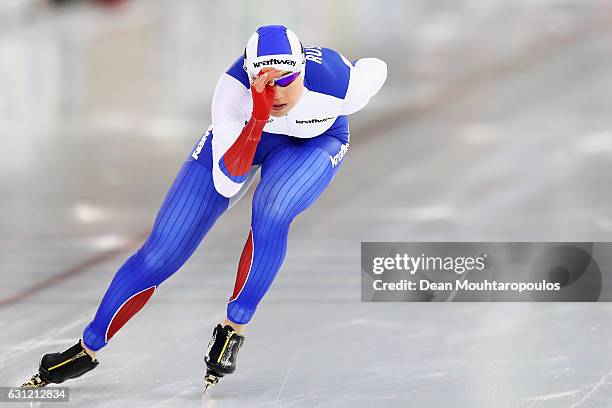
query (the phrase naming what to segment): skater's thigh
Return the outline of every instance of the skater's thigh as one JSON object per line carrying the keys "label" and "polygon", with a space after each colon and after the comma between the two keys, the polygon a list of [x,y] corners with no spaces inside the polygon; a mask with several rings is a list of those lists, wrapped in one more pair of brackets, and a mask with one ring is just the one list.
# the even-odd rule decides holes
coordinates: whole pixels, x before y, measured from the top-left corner
{"label": "skater's thigh", "polygon": [[195,160],[187,160],[182,166],[167,195],[157,215],[151,234],[141,250],[146,257],[146,263],[153,264],[163,262],[164,264],[181,263],[193,252],[204,236],[223,212],[227,209],[229,200],[215,190],[212,178],[211,170]]}
{"label": "skater's thigh", "polygon": [[330,183],[338,170],[342,159],[338,154],[344,155],[346,147],[341,140],[323,135],[312,139],[300,140],[290,145],[280,147],[270,152],[263,163],[261,180],[255,192],[253,203],[254,217],[260,218],[274,216],[290,219],[313,204]]}

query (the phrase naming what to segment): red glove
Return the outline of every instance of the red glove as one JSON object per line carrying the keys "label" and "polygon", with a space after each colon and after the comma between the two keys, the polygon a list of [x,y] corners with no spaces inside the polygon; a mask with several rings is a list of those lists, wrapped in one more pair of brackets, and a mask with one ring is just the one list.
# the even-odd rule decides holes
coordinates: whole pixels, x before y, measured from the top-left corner
{"label": "red glove", "polygon": [[267,84],[262,92],[257,92],[254,86],[250,86],[253,103],[252,117],[257,120],[261,120],[266,121],[269,119],[273,104],[274,100],[275,93],[274,86],[268,86]]}
{"label": "red glove", "polygon": [[[251,117],[236,140],[224,155],[222,159],[225,168],[224,173],[231,177],[243,178],[251,167],[257,146],[261,138],[262,131],[270,117],[275,95],[275,91],[274,86],[269,86],[266,84],[261,92],[257,92],[254,85],[251,83],[251,92],[253,103],[253,108]],[[260,72],[260,76],[264,73]]]}

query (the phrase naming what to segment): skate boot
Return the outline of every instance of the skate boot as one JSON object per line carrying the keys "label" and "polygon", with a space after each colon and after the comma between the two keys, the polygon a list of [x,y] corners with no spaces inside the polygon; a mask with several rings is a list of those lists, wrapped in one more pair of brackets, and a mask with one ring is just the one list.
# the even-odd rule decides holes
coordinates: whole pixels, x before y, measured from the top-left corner
{"label": "skate boot", "polygon": [[216,384],[224,375],[233,373],[236,367],[236,362],[237,354],[244,341],[244,336],[239,335],[231,326],[227,325],[224,327],[219,323],[215,328],[205,356],[205,361],[207,368],[205,379],[205,386],[204,393],[210,387]]}
{"label": "skate boot", "polygon": [[24,383],[21,387],[43,387],[50,383],[61,383],[67,380],[79,377],[89,371],[95,368],[99,363],[98,359],[94,360],[81,346],[79,342],[63,352],[59,353],[46,354],[42,357],[39,368],[39,372],[33,375],[30,380]]}

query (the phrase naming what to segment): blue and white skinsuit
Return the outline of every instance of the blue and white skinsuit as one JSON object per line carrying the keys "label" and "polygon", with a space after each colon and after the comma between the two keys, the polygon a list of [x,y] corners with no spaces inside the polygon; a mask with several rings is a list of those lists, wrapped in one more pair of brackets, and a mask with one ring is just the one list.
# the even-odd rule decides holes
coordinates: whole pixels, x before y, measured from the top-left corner
{"label": "blue and white skinsuit", "polygon": [[349,132],[347,116],[363,108],[382,86],[387,76],[386,64],[377,58],[365,58],[352,63],[336,51],[327,48],[305,47],[306,60],[303,95],[287,116],[271,117],[265,126],[249,172],[238,177],[229,174],[223,163],[223,156],[236,140],[251,115],[252,103],[249,80],[241,56],[218,80],[212,103],[212,125],[200,139],[179,172],[158,213],[151,234],[138,251],[128,258],[115,275],[101,302],[94,319],[84,330],[83,341],[93,352],[101,349],[123,325],[143,307],[158,286],[179,269],[187,260],[221,214],[237,202],[250,186],[257,172],[261,168],[261,178],[254,193],[250,231],[240,259],[234,290],[227,306],[227,316],[232,322],[243,324],[250,321],[258,304],[270,286],[285,257],[289,226],[295,217],[314,203],[331,181],[341,165],[349,146]]}

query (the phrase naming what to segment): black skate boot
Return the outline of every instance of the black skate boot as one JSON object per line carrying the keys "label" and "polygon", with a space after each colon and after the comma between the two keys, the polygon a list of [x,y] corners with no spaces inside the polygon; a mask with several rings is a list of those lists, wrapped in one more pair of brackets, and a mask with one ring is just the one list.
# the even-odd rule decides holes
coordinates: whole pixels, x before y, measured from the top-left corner
{"label": "black skate boot", "polygon": [[39,372],[31,377],[32,378],[25,383],[20,387],[43,387],[50,383],[61,383],[67,380],[76,378],[95,368],[99,363],[98,359],[94,360],[81,346],[79,342],[63,352],[59,353],[46,354],[42,357],[39,368]]}
{"label": "black skate boot", "polygon": [[210,387],[216,384],[220,378],[227,374],[231,374],[235,371],[237,354],[244,341],[244,336],[239,335],[231,326],[227,325],[224,327],[219,323],[215,328],[205,356],[205,361],[207,368],[205,379],[205,386],[204,393]]}

